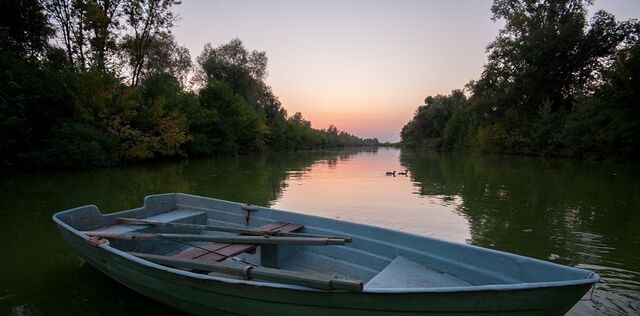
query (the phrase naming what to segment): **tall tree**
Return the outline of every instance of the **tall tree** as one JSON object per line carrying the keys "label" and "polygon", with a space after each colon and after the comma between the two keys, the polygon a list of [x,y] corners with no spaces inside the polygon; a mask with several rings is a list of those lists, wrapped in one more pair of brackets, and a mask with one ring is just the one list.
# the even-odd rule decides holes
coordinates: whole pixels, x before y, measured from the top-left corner
{"label": "tall tree", "polygon": [[242,96],[251,104],[255,104],[259,90],[267,73],[266,69],[267,65],[267,58],[265,52],[255,51],[248,51],[241,40],[236,38],[227,43],[214,48],[210,43],[206,45],[202,53],[198,58],[199,69],[196,75],[196,81],[200,84],[211,81],[226,81],[234,91]]}
{"label": "tall tree", "polygon": [[173,24],[174,18],[171,8],[175,0],[130,0],[125,3],[124,8],[124,13],[127,22],[127,26],[131,33],[124,37],[124,44],[129,57],[129,64],[131,68],[131,85],[137,86],[143,74],[145,67],[145,61],[150,51],[149,47],[152,40],[161,33],[168,33]]}
{"label": "tall tree", "polygon": [[84,0],[43,0],[46,9],[52,23],[60,31],[56,34],[66,53],[67,60],[69,64],[80,70],[86,70],[89,46],[88,39],[92,37],[87,28],[86,29],[88,1]]}
{"label": "tall tree", "polygon": [[174,78],[184,86],[186,83],[188,75],[192,67],[191,57],[189,51],[186,47],[178,45],[173,35],[169,33],[162,32],[156,34],[150,38],[145,48],[147,57],[142,62],[142,67],[138,74],[137,82],[139,82],[151,76],[160,75],[168,75]]}
{"label": "tall tree", "polygon": [[74,0],[49,0],[44,2],[47,11],[61,32],[60,36],[67,54],[68,63],[72,65],[74,64],[74,47],[75,43],[74,38],[74,27],[77,25],[75,21],[78,16],[73,4]]}
{"label": "tall tree", "polygon": [[605,152],[617,147],[628,153],[635,143],[631,139],[638,129],[633,117],[633,90],[634,66],[633,48],[637,45],[640,26],[636,20],[617,22],[612,14],[602,11],[596,11],[588,22],[587,7],[593,3],[589,0],[494,0],[491,9],[494,20],[503,20],[505,24],[494,41],[487,46],[488,61],[479,79],[465,86],[472,93],[464,106],[449,112],[433,101],[438,97],[425,100],[429,106],[420,107],[412,120],[402,130],[403,143],[411,145],[426,143],[436,140],[438,145],[451,146],[472,146],[484,151],[494,151],[511,153],[580,155],[586,152]]}
{"label": "tall tree", "polygon": [[593,1],[585,0],[495,0],[492,6],[493,20],[505,20],[505,26],[494,41],[488,47],[488,62],[479,80],[469,85],[472,92],[470,118],[474,122],[476,143],[487,150],[538,153],[549,150],[560,150],[561,145],[557,133],[563,123],[562,118],[570,111],[577,97],[592,93],[601,81],[603,70],[607,68],[615,58],[618,46],[627,38],[630,31],[626,23],[617,23],[613,16],[603,11],[596,12],[588,23],[586,7]]}
{"label": "tall tree", "polygon": [[118,37],[118,31],[121,27],[120,22],[120,18],[122,14],[122,0],[80,0],[79,8],[83,11],[84,21],[82,30],[86,29],[88,32],[87,40],[90,45],[91,51],[91,59],[92,67],[105,73],[108,69],[109,59],[115,55],[116,45]]}
{"label": "tall tree", "polygon": [[438,146],[446,127],[454,112],[461,109],[465,106],[467,99],[462,90],[453,90],[450,95],[446,95],[428,96],[425,100],[425,105],[418,107],[413,119],[403,127],[401,134],[404,144],[416,145],[424,143],[433,143]]}
{"label": "tall tree", "polygon": [[474,94],[486,96],[493,100],[487,104],[486,112],[504,113],[510,109],[523,115],[535,114],[545,102],[550,104],[553,111],[570,108],[577,93],[584,92],[602,67],[613,54],[617,46],[624,38],[624,34],[610,14],[600,11],[595,14],[588,30],[586,6],[591,4],[591,0],[569,0],[557,1],[535,0],[495,0],[491,8],[494,20],[505,20],[505,26],[494,41],[488,46],[489,60],[481,77],[473,86]]}

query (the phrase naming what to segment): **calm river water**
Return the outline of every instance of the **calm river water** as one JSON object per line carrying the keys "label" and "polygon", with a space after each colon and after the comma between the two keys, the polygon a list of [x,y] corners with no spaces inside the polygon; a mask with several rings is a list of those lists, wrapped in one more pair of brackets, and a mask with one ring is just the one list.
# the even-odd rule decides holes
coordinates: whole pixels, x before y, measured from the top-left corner
{"label": "calm river water", "polygon": [[[76,314],[174,314],[177,313],[120,285],[87,265],[65,245],[51,219],[53,212],[86,204],[97,204],[105,213],[140,206],[145,195],[166,192],[183,192],[255,204],[382,226],[515,253],[596,271],[604,280],[596,287],[591,300],[587,297],[571,310],[570,315],[624,315],[640,313],[640,167],[549,159],[416,151],[401,151],[397,149],[375,148],[315,152],[270,154],[265,156],[211,159],[156,163],[120,168],[86,171],[4,175],[0,183],[0,314],[33,315]],[[408,176],[386,176],[385,171],[410,171]]]}

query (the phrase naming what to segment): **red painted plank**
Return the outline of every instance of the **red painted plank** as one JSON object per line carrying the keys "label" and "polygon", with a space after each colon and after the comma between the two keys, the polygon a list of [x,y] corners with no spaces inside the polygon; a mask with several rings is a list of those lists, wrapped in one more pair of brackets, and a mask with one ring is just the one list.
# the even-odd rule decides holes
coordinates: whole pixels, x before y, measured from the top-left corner
{"label": "red painted plank", "polygon": [[[222,261],[229,257],[231,257],[241,253],[248,252],[256,249],[258,245],[252,244],[241,244],[227,244],[227,246],[219,248],[213,253],[205,253],[194,258],[203,260]],[[290,232],[301,228],[303,225],[284,223],[286,222],[273,222],[275,223],[270,223],[257,228],[258,230],[269,231],[277,231]]]}
{"label": "red painted plank", "polygon": [[233,256],[240,253],[249,251],[254,249],[258,246],[254,244],[232,244],[228,246],[218,250],[216,252],[223,255],[229,256]]}
{"label": "red painted plank", "polygon": [[[222,261],[228,258],[230,256],[225,256],[217,253],[215,252],[211,252],[198,257],[197,256],[197,259],[201,260],[218,261]],[[192,258],[192,259],[196,259],[196,258]]]}
{"label": "red painted plank", "polygon": [[231,244],[225,243],[209,243],[202,246],[196,247],[190,247],[183,250],[173,255],[175,257],[191,259],[196,258],[203,255],[227,246]]}
{"label": "red painted plank", "polygon": [[[209,260],[214,261],[222,261],[232,256],[242,253],[251,251],[257,248],[257,244],[239,244],[217,243],[210,243],[198,248],[194,247],[190,247],[175,254],[174,257],[193,259]],[[257,228],[257,230],[268,231],[292,232],[301,229],[302,225],[283,222],[272,222]]]}
{"label": "red painted plank", "polygon": [[303,226],[303,225],[291,223],[289,223],[285,226],[284,226],[277,230],[277,231],[282,232],[294,232],[301,229]]}
{"label": "red painted plank", "polygon": [[284,226],[288,225],[290,223],[282,222],[273,222],[264,225],[260,227],[256,228],[256,230],[263,231],[275,231]]}

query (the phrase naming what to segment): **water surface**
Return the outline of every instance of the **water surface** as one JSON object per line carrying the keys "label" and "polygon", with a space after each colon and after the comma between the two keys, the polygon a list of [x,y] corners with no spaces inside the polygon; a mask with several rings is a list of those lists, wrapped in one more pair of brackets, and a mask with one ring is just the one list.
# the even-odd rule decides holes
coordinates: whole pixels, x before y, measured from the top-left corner
{"label": "water surface", "polygon": [[[0,314],[32,315],[53,314],[111,314],[116,313],[171,314],[175,312],[120,285],[87,265],[65,246],[50,218],[53,212],[86,204],[96,204],[104,213],[140,206],[145,195],[168,192],[184,192],[387,227],[515,253],[568,265],[595,270],[604,279],[596,288],[590,301],[588,296],[571,311],[570,315],[623,315],[640,313],[640,175],[638,167],[549,159],[436,152],[375,148],[295,153],[281,153],[252,157],[223,158],[157,163],[102,170],[11,175],[0,178],[0,296]],[[385,171],[410,171],[408,176],[386,176]]]}

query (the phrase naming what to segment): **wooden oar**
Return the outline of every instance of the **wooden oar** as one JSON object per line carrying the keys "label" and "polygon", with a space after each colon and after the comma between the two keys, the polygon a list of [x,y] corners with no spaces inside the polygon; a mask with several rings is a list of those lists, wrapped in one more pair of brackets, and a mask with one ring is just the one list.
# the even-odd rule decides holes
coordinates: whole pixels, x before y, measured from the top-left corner
{"label": "wooden oar", "polygon": [[141,219],[119,217],[118,220],[124,222],[135,224],[141,224],[174,227],[193,228],[214,231],[228,232],[249,235],[269,235],[287,237],[301,237],[320,238],[339,239],[343,239],[348,243],[352,242],[352,237],[335,236],[315,234],[297,233],[288,232],[266,231],[252,229],[229,227],[208,225],[196,224],[178,223],[154,221]]}
{"label": "wooden oar", "polygon": [[135,240],[160,240],[164,239],[168,240],[185,241],[201,241],[227,243],[260,244],[279,244],[302,245],[343,245],[347,242],[343,239],[331,238],[291,237],[251,236],[237,236],[225,237],[208,235],[194,234],[136,233],[110,233],[91,231],[84,231],[88,236],[105,238],[110,239]]}
{"label": "wooden oar", "polygon": [[179,258],[168,256],[129,252],[132,255],[159,264],[202,271],[215,272],[239,276],[245,279],[255,279],[302,286],[327,290],[331,290],[335,289],[360,292],[363,290],[363,282],[359,280],[338,279],[333,277],[323,275],[306,273],[294,271],[260,267],[242,264],[212,262],[205,260]]}

